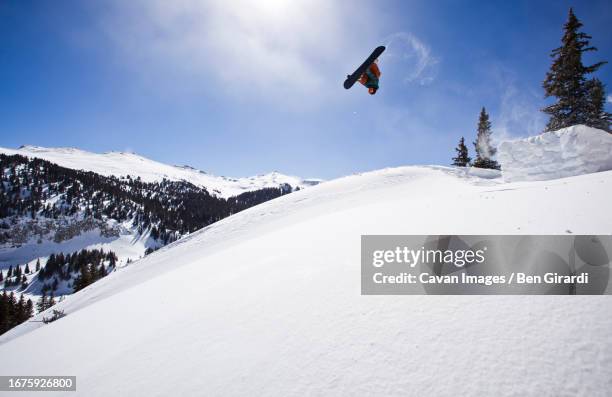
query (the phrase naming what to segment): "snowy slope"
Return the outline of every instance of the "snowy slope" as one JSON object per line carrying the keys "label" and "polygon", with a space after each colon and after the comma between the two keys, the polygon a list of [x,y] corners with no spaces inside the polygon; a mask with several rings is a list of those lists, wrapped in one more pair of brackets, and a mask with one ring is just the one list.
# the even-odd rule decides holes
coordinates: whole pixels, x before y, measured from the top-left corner
{"label": "snowy slope", "polygon": [[308,186],[316,184],[321,181],[315,179],[305,180],[297,177],[284,175],[276,172],[245,178],[234,178],[215,176],[188,166],[172,166],[151,160],[133,153],[121,152],[110,152],[101,154],[89,152],[74,148],[49,148],[34,146],[23,146],[16,150],[12,149],[0,148],[0,153],[9,154],[19,154],[24,156],[41,158],[67,168],[91,171],[107,176],[126,176],[139,177],[145,182],[153,182],[160,181],[164,178],[177,181],[184,180],[200,187],[204,187],[211,193],[224,198],[234,196],[247,191],[251,191],[269,187],[277,187],[282,184],[288,184],[295,188]]}
{"label": "snowy slope", "polygon": [[612,170],[612,134],[601,130],[581,125],[577,125],[556,131],[543,133],[537,136],[512,141],[502,142],[498,148],[498,159],[502,167],[504,179],[508,181],[531,180],[546,180],[603,171]]}
{"label": "snowy slope", "polygon": [[476,173],[445,167],[402,167],[346,177],[275,199],[237,214],[184,238],[109,276],[58,304],[69,315],[51,324],[28,322],[0,337],[1,374],[76,374],[78,392],[66,394],[83,396],[252,395],[298,396],[309,395],[396,395],[475,396],[488,395],[605,396],[612,388],[612,302],[608,296],[360,296],[360,234],[611,234],[612,171],[550,181],[505,183],[492,172]]}

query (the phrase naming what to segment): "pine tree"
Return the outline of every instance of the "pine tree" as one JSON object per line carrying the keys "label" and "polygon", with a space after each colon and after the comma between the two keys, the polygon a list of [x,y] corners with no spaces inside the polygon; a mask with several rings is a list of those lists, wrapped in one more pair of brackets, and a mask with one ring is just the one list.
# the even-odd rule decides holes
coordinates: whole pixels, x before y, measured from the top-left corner
{"label": "pine tree", "polygon": [[19,324],[23,322],[28,319],[26,312],[26,302],[22,293],[18,302],[17,304],[16,313],[15,323]]}
{"label": "pine tree", "polygon": [[586,125],[606,131],[611,132],[610,125],[612,121],[612,115],[605,110],[606,97],[604,84],[598,78],[593,78],[587,82],[588,106],[587,118],[585,122]]}
{"label": "pine tree", "polygon": [[47,303],[47,307],[45,308],[49,308],[55,305],[56,303],[54,296],[54,293],[52,292],[50,297]]}
{"label": "pine tree", "polygon": [[37,259],[36,266],[36,271],[39,271],[40,269],[40,261],[41,260]]}
{"label": "pine tree", "polygon": [[27,318],[25,319],[28,319],[32,317],[34,313],[33,310],[33,303],[31,299],[28,299],[26,305],[26,314]]}
{"label": "pine tree", "polygon": [[75,279],[74,286],[74,292],[76,292],[86,287],[93,282],[92,279],[93,278],[91,273],[90,272],[90,266],[86,265],[84,265],[81,270],[81,274]]}
{"label": "pine tree", "polygon": [[105,268],[104,264],[101,264],[99,268],[97,270],[96,280],[100,279],[106,276],[107,274],[106,268]]}
{"label": "pine tree", "polygon": [[47,299],[46,292],[43,292],[43,294],[39,301],[38,301],[36,306],[39,313],[47,309]]}
{"label": "pine tree", "polygon": [[570,7],[568,19],[564,26],[564,34],[562,38],[562,46],[553,50],[551,54],[553,61],[550,69],[543,83],[546,98],[551,97],[557,97],[557,102],[541,110],[551,116],[545,130],[551,131],[579,124],[586,124],[589,111],[589,97],[586,76],[598,70],[605,62],[599,62],[590,66],[584,66],[582,62],[582,53],[597,50],[588,44],[591,36],[579,31],[583,25],[574,14]]}
{"label": "pine tree", "polygon": [[25,273],[28,274],[30,274],[30,270],[29,265],[27,262],[25,268]]}
{"label": "pine tree", "polygon": [[15,296],[13,292],[11,292],[8,299],[9,319],[9,329],[17,325],[18,325],[17,319],[18,313],[18,304]]}
{"label": "pine tree", "polygon": [[461,138],[457,147],[455,150],[457,153],[457,157],[452,158],[454,166],[459,166],[463,167],[468,166],[471,160],[469,156],[468,149],[465,144],[464,137]]}
{"label": "pine tree", "polygon": [[4,272],[0,271],[0,282],[2,282],[4,280],[3,273]]}
{"label": "pine tree", "polygon": [[500,169],[500,167],[496,161],[492,159],[497,150],[490,143],[492,131],[491,130],[491,123],[485,108],[483,107],[480,112],[477,133],[477,138],[474,143],[476,154],[476,158],[472,165],[475,167],[493,169]]}
{"label": "pine tree", "polygon": [[1,296],[0,294],[0,335],[7,331],[10,327],[10,323],[11,323],[10,319],[9,300],[8,296],[4,290]]}

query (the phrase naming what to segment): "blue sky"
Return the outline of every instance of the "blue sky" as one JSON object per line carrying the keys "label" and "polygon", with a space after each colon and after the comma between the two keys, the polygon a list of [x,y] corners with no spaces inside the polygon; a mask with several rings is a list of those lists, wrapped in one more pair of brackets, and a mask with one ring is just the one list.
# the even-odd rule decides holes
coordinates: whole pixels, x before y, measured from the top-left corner
{"label": "blue sky", "polygon": [[[275,170],[306,177],[330,178],[362,171],[408,164],[448,164],[460,136],[472,142],[481,105],[490,111],[496,140],[535,134],[542,130],[547,118],[537,110],[545,104],[541,83],[550,64],[549,52],[558,45],[568,10],[572,5],[599,51],[587,57],[585,61],[612,60],[612,3],[606,0],[571,3],[566,1],[353,1],[301,0],[234,1],[156,0],[56,1],[0,0],[0,146],[15,147],[24,144],[77,147],[92,151],[129,150],[166,163],[187,164],[219,175],[246,176]],[[389,47],[380,60],[382,73],[381,90],[372,97],[359,85],[344,91],[341,81],[380,43]],[[596,75],[611,88],[612,65],[606,65]]]}

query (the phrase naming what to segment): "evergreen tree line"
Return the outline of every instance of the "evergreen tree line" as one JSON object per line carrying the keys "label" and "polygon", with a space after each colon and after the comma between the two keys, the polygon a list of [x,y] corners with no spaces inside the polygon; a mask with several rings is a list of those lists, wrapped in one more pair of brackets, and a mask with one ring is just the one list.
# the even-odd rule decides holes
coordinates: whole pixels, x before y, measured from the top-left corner
{"label": "evergreen tree line", "polygon": [[[41,288],[42,296],[35,306],[39,313],[56,304],[54,292],[57,288],[59,280],[72,281],[73,293],[80,290],[109,274],[115,267],[118,259],[115,253],[110,251],[84,249],[77,252],[66,254],[61,253],[50,255],[45,265],[41,267],[39,259],[36,264],[37,278],[43,284]],[[5,288],[0,305],[0,334],[25,321],[33,315],[32,300],[24,301],[23,294],[18,302],[13,291],[8,296],[6,288],[17,284],[22,278],[27,288],[26,274],[31,274],[28,263],[22,273],[21,266],[10,266],[5,278],[0,270],[0,280],[5,279]],[[22,289],[26,288],[22,284]]]}
{"label": "evergreen tree line", "polygon": [[292,187],[288,184],[282,184],[277,188],[265,188],[254,191],[249,191],[233,197],[228,198],[227,200],[231,207],[240,210],[245,209],[250,207],[270,200],[293,191]]}
{"label": "evergreen tree line", "polygon": [[31,299],[26,300],[22,294],[18,301],[15,295],[12,291],[9,295],[6,291],[3,291],[2,295],[0,295],[0,334],[4,333],[10,329],[26,321],[33,316],[33,304]]}
{"label": "evergreen tree line", "polygon": [[37,303],[36,306],[39,313],[44,311],[53,306],[56,304],[56,303],[53,291],[49,296],[44,291],[40,299]]}
{"label": "evergreen tree line", "polygon": [[[73,292],[78,291],[98,280],[104,277],[114,269],[118,260],[116,255],[113,251],[105,252],[102,250],[90,250],[84,249],[80,251],[65,255],[62,253],[50,255],[44,267],[39,270],[38,279],[44,283],[42,290],[43,294],[49,290],[56,291],[58,284],[58,280],[69,280],[74,279],[73,285]],[[48,280],[53,280],[51,285],[45,283]]]}
{"label": "evergreen tree line", "polygon": [[[541,110],[550,117],[546,127],[546,131],[552,131],[580,124],[606,131],[611,132],[612,115],[605,110],[606,96],[605,86],[597,77],[588,77],[601,68],[607,61],[601,61],[589,66],[584,65],[582,59],[584,53],[598,50],[590,44],[591,36],[579,30],[584,26],[570,7],[567,23],[563,25],[563,34],[560,47],[556,48],[551,52],[552,64],[542,84],[545,91],[545,98],[554,97],[557,101]],[[472,164],[464,138],[460,139],[452,165],[467,166],[471,165],[477,167],[499,169],[499,165],[493,159],[496,149],[491,145],[490,138],[492,132],[488,114],[483,106],[479,119],[477,139],[474,143],[476,154],[476,158]]]}
{"label": "evergreen tree line", "polygon": [[[24,290],[28,286],[27,279],[26,275],[32,273],[30,269],[29,264],[26,264],[24,270],[22,271],[20,266],[16,265],[14,269],[12,265],[10,265],[5,278],[3,271],[0,270],[0,282],[4,282],[4,287],[5,289],[10,287],[19,285],[21,282],[21,289]],[[36,271],[40,270],[40,263],[38,260],[36,266]]]}
{"label": "evergreen tree line", "polygon": [[[54,219],[76,215],[100,220],[111,219],[122,221],[133,219],[141,232],[150,229],[153,237],[166,244],[178,238],[240,211],[292,191],[290,186],[263,189],[255,192],[247,192],[226,200],[209,194],[207,190],[184,181],[167,181],[144,183],[140,179],[108,177],[94,173],[65,168],[44,160],[16,155],[8,156],[0,153],[0,220],[0,243],[10,238],[10,223],[7,218],[18,216],[27,216],[33,219],[40,217]],[[46,200],[56,196],[60,198],[51,204]]]}

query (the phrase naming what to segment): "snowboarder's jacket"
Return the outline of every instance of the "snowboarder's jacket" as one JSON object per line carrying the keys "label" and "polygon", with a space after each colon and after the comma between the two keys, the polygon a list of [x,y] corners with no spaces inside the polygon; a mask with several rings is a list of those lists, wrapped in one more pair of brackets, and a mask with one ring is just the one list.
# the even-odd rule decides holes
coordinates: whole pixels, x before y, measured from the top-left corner
{"label": "snowboarder's jacket", "polygon": [[359,82],[369,88],[379,89],[379,79],[381,75],[380,70],[375,62],[370,65],[370,66],[363,75],[359,78]]}

